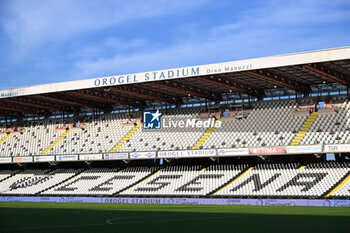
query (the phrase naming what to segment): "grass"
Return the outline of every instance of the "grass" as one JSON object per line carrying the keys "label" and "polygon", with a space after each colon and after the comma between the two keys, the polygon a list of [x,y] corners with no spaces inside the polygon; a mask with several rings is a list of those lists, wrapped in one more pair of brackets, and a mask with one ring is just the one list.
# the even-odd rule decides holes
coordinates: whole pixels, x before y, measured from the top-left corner
{"label": "grass", "polygon": [[93,233],[118,232],[143,233],[150,232],[154,233],[161,232],[171,233],[176,232],[184,233],[189,232],[213,233],[236,232],[242,233],[249,232],[276,232],[280,233],[297,232],[322,233],[349,232],[350,226],[350,208],[335,207],[311,207],[231,206],[205,206],[171,205],[115,204],[47,203],[0,203],[0,232],[34,232],[38,233],[45,232],[53,233],[58,232],[75,232]]}

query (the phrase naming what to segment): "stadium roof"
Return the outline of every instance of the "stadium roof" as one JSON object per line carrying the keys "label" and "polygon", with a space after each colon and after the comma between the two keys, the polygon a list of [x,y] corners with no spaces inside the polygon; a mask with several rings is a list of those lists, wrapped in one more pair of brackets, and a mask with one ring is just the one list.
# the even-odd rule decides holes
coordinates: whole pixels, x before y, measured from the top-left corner
{"label": "stadium roof", "polygon": [[303,93],[310,92],[312,86],[327,83],[337,83],[344,86],[349,87],[350,83],[350,47],[339,48],[275,56],[213,64],[187,67],[97,78],[77,81],[65,82],[0,90],[0,116],[37,115],[45,115],[55,112],[75,112],[84,109],[99,109],[104,110],[116,105],[132,106],[136,107],[145,106],[150,102],[171,103],[179,103],[184,98],[198,98],[212,100],[220,99],[223,94],[231,93],[244,94],[259,98],[263,97],[268,89],[283,88]]}

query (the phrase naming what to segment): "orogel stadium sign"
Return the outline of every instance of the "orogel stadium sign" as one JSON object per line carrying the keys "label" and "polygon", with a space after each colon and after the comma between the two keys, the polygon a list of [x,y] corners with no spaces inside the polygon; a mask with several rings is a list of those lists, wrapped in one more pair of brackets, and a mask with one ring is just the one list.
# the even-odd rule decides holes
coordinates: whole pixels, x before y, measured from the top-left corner
{"label": "orogel stadium sign", "polygon": [[171,128],[206,128],[213,127],[217,128],[221,127],[221,121],[217,121],[214,119],[210,118],[204,121],[196,119],[191,118],[187,119],[177,119],[179,120],[169,118],[167,119],[163,119],[161,118],[161,114],[158,109],[157,111],[147,111],[143,113],[143,128],[146,129],[150,129]]}
{"label": "orogel stadium sign", "polygon": [[96,87],[100,86],[104,86],[122,84],[136,83],[142,81],[151,81],[167,79],[178,78],[183,77],[196,76],[200,75],[200,68],[198,67],[192,67],[188,68],[172,69],[165,71],[160,71],[148,72],[144,73],[142,78],[140,78],[137,74],[133,74],[109,77],[96,79],[94,80],[94,84]]}

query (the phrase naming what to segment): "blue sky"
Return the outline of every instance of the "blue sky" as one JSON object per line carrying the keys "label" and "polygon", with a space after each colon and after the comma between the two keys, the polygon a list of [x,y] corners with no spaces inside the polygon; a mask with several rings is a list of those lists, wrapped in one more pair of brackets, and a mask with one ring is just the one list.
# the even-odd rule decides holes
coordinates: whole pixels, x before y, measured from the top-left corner
{"label": "blue sky", "polygon": [[0,0],[0,89],[32,85],[84,79],[121,74],[220,62],[345,46],[350,46],[350,0],[344,0],[265,1],[201,0],[131,0],[125,1],[109,0]]}

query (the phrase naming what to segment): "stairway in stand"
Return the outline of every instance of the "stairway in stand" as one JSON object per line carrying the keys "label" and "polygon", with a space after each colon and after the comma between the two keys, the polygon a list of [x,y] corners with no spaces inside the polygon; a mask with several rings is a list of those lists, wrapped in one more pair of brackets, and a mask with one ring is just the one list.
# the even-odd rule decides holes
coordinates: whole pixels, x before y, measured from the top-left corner
{"label": "stairway in stand", "polygon": [[305,121],[301,127],[299,131],[295,136],[292,141],[291,145],[293,146],[295,145],[299,145],[305,136],[308,132],[310,128],[317,118],[319,113],[317,112],[312,112],[309,116]]}
{"label": "stairway in stand", "polygon": [[205,142],[215,130],[216,129],[215,124],[217,121],[221,121],[221,119],[217,119],[216,121],[215,119],[214,125],[213,127],[209,127],[206,131],[196,143],[192,148],[193,149],[199,149]]}
{"label": "stairway in stand", "polygon": [[64,133],[57,139],[46,149],[39,155],[44,155],[48,153],[50,151],[61,141],[73,130],[71,129],[69,129]]}
{"label": "stairway in stand", "polygon": [[124,137],[122,140],[120,140],[118,144],[109,151],[111,153],[117,152],[129,139],[140,127],[142,125],[138,124],[132,128]]}

